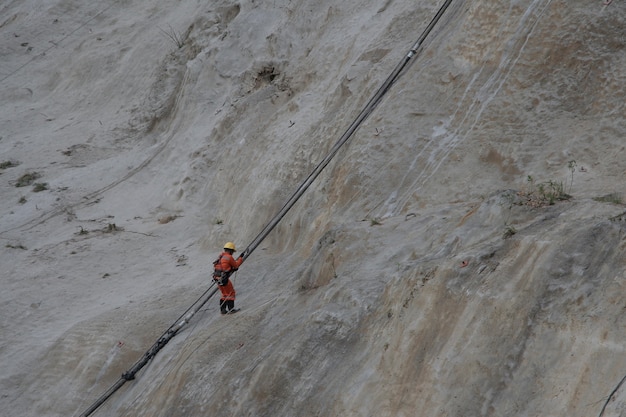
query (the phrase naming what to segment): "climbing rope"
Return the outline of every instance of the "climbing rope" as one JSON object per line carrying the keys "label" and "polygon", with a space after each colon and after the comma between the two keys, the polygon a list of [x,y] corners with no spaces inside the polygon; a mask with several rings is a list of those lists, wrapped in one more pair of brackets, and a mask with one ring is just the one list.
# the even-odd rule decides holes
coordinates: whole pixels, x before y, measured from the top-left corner
{"label": "climbing rope", "polygon": [[[357,117],[331,149],[327,155],[300,185],[279,211],[267,224],[257,236],[246,248],[242,253],[245,261],[251,254],[269,234],[305,192],[338,152],[342,146],[346,144],[360,126],[378,105],[383,97],[397,80],[412,58],[417,55],[422,44],[453,0],[446,0],[423,32],[418,40],[394,69]],[[134,379],[137,372],[142,368],[178,333],[216,292],[218,289],[213,282],[202,296],[177,320],[129,370],[123,373],[121,378],[114,384],[95,402],[84,412],[79,417],[88,417],[122,386],[128,381]]]}

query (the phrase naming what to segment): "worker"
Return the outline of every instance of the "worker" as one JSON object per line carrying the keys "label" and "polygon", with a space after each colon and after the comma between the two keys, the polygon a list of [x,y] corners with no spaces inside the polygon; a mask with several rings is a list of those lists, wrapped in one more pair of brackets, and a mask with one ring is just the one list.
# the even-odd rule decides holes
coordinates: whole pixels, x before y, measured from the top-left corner
{"label": "worker", "polygon": [[233,255],[236,250],[235,244],[232,242],[227,242],[224,246],[224,251],[220,254],[218,258],[214,263],[215,271],[213,276],[221,292],[220,305],[221,314],[231,314],[236,313],[240,309],[235,309],[234,305],[236,293],[230,277],[233,272],[237,270],[244,260],[244,256],[243,252],[235,261]]}

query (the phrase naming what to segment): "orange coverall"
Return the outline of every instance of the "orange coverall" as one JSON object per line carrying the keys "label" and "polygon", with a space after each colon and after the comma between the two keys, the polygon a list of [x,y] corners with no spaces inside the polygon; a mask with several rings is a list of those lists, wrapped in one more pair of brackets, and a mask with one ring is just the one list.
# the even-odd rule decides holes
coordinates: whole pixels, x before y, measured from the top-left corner
{"label": "orange coverall", "polygon": [[[236,261],[233,256],[224,250],[220,256],[220,269],[223,271],[229,271],[233,270],[236,271],[243,262],[243,258],[239,257]],[[236,292],[232,283],[229,278],[227,284],[219,287],[221,292],[221,296],[220,301],[235,301]]]}

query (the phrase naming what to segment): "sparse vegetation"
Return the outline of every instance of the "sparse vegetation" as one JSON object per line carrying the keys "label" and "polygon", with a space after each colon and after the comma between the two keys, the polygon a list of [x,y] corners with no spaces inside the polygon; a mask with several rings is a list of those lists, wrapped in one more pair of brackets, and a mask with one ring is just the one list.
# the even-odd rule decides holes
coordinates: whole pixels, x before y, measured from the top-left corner
{"label": "sparse vegetation", "polygon": [[161,28],[159,28],[160,32],[173,43],[179,49],[181,49],[184,45],[184,41],[183,37],[180,32],[175,31],[170,24],[169,26],[169,30],[165,30]]}
{"label": "sparse vegetation", "polygon": [[514,226],[509,225],[507,227],[506,225],[505,231],[503,235],[503,239],[507,239],[511,237],[517,233],[517,231]]}
{"label": "sparse vegetation", "polygon": [[7,244],[6,246],[7,248],[16,249],[26,250],[28,249],[24,246],[20,244],[19,245],[15,245]]}
{"label": "sparse vegetation", "polygon": [[371,226],[382,225],[382,223],[380,219],[378,218],[374,218],[370,219],[370,224]]}
{"label": "sparse vegetation", "polygon": [[19,178],[18,179],[15,184],[16,187],[23,187],[31,185],[35,180],[41,177],[40,173],[34,172],[29,172],[24,174]]}
{"label": "sparse vegetation", "polygon": [[86,229],[81,226],[79,226],[80,230],[74,234],[79,235],[86,235],[93,232],[94,233],[105,233],[105,234],[109,233],[120,232],[124,231],[124,228],[118,226],[114,223],[108,223],[105,227],[100,229],[90,230]]}
{"label": "sparse vegetation", "polygon": [[564,186],[563,182],[556,182],[551,180],[546,183],[539,184],[541,185],[540,192],[544,199],[546,199],[551,206],[557,201],[569,200],[572,197],[564,191]]}
{"label": "sparse vegetation", "polygon": [[115,224],[110,222],[104,230],[105,233],[110,233],[118,231],[123,231],[123,228],[119,227]]}
{"label": "sparse vegetation", "polygon": [[48,189],[48,184],[46,183],[35,183],[33,187],[33,192],[40,192]]}
{"label": "sparse vegetation", "polygon": [[8,160],[10,161],[5,161],[0,163],[0,169],[5,169],[15,167],[19,165],[19,163],[14,161],[12,161]]}
{"label": "sparse vegetation", "polygon": [[518,196],[524,200],[519,204],[535,207],[542,207],[548,205],[553,205],[557,201],[562,201],[571,199],[571,195],[567,194],[564,190],[563,182],[549,181],[536,184],[532,176],[528,175],[527,180],[528,184],[526,188],[518,192]]}
{"label": "sparse vegetation", "polygon": [[612,193],[604,196],[598,197],[593,198],[593,200],[600,202],[610,203],[617,204],[622,204],[623,200],[621,195],[617,193]]}
{"label": "sparse vegetation", "polygon": [[568,169],[570,170],[571,174],[570,187],[569,191],[571,194],[571,190],[573,185],[574,173],[577,165],[575,160],[572,160],[568,162]]}

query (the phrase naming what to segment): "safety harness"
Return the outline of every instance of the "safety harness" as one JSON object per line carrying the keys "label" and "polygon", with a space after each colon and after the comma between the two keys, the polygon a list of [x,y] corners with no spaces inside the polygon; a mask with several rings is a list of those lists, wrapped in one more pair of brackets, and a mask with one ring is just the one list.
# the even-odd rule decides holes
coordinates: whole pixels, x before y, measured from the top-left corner
{"label": "safety harness", "polygon": [[217,285],[222,286],[226,285],[228,282],[228,280],[233,271],[233,268],[227,271],[221,270],[221,260],[224,254],[220,254],[218,258],[213,263],[214,267],[213,278]]}

